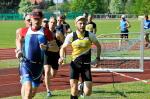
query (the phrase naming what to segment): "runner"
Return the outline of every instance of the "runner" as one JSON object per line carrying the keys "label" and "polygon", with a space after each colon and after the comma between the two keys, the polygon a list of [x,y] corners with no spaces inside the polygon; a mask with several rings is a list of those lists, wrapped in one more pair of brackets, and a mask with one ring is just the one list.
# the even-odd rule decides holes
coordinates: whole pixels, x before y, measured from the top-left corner
{"label": "runner", "polygon": [[[44,69],[45,75],[44,79],[47,92],[47,96],[49,97],[53,95],[51,94],[50,89],[50,78],[55,77],[55,76],[57,73],[59,65],[58,63],[59,55],[59,50],[61,45],[62,45],[64,38],[63,39],[63,35],[59,30],[59,32],[55,30],[56,22],[57,22],[55,18],[54,17],[50,17],[49,22],[49,29],[51,33],[52,33],[54,37],[52,38],[56,39],[52,42],[49,41],[49,38],[47,38],[47,39],[49,43],[49,48],[51,48],[47,50],[44,57]],[[44,44],[43,47],[44,49]],[[46,49],[46,46],[45,47]]]}
{"label": "runner", "polygon": [[[22,97],[22,99],[32,99],[32,97],[34,97],[40,84],[40,80],[42,72],[43,72],[43,63],[44,53],[43,49],[40,48],[41,44],[46,44],[46,41],[45,34],[47,34],[45,29],[41,27],[42,19],[43,19],[43,15],[42,11],[38,9],[34,9],[30,15],[31,16],[31,20],[32,26],[23,30],[25,31],[21,33],[23,34],[20,34],[16,44],[17,48],[16,49],[16,57],[22,59],[20,63],[20,73],[22,88],[22,93],[21,91]],[[23,45],[22,41],[24,40],[24,47],[22,47]],[[51,37],[49,36],[52,40],[52,36],[50,33]]]}
{"label": "runner", "polygon": [[72,61],[70,65],[70,78],[71,94],[70,99],[78,99],[78,84],[79,76],[81,73],[82,78],[84,82],[84,95],[88,96],[91,95],[92,89],[92,83],[91,68],[90,64],[91,60],[91,43],[94,43],[96,45],[97,49],[97,62],[99,62],[100,58],[101,47],[96,37],[93,33],[86,31],[85,30],[86,20],[84,16],[78,16],[75,20],[75,24],[77,28],[77,30],[76,31],[69,34],[67,36],[60,50],[60,55],[59,64],[63,64],[62,63],[64,60],[65,49],[70,45],[71,45],[73,49],[72,56]]}

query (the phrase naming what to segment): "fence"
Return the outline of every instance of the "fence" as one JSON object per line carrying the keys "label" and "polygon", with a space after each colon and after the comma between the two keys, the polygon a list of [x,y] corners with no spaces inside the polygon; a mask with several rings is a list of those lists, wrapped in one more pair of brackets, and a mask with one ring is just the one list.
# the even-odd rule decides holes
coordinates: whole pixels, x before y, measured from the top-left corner
{"label": "fence", "polygon": [[[0,20],[23,20],[23,15],[16,13],[18,14],[0,14]],[[94,14],[94,16],[93,14],[94,18],[99,19],[111,19],[114,18],[112,19],[117,18],[115,19],[121,18],[119,17],[123,14]],[[73,12],[69,12],[67,13],[63,13],[65,14],[67,19],[76,19],[74,18],[80,15],[82,15],[82,13],[80,12],[75,12],[77,13]],[[56,16],[56,14],[47,12],[46,13],[45,11],[44,16],[49,19],[50,16]],[[138,16],[134,14],[126,14],[126,17],[129,18],[137,18]]]}

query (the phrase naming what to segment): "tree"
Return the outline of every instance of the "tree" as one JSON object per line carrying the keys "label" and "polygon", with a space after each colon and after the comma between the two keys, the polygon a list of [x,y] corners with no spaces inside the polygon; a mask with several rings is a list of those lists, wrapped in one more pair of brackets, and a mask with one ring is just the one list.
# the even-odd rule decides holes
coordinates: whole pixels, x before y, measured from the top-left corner
{"label": "tree", "polygon": [[21,0],[20,5],[19,3],[19,8],[18,12],[21,14],[28,13],[32,11],[33,7],[33,5],[31,4],[32,3],[27,0]]}
{"label": "tree", "polygon": [[150,5],[149,7],[150,3],[149,0],[128,0],[126,6],[126,12],[129,13],[134,14],[132,13],[137,14],[146,14],[150,13]]}
{"label": "tree", "polygon": [[125,13],[123,12],[124,6],[123,1],[121,0],[111,0],[109,7],[110,12],[113,13],[117,14],[121,13]]}
{"label": "tree", "polygon": [[84,11],[92,13],[96,11],[97,5],[97,4],[96,0],[72,0],[71,2],[70,9],[75,12],[86,12]]}

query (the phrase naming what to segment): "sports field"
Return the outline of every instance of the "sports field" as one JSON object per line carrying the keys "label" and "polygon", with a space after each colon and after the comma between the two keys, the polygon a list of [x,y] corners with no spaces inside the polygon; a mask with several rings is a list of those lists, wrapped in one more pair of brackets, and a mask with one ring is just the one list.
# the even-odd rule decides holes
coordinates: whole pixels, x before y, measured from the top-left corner
{"label": "sports field", "polygon": [[[19,82],[19,78],[17,74],[17,70],[16,67],[18,66],[18,62],[15,58],[14,53],[13,51],[15,47],[15,32],[17,28],[21,27],[25,26],[24,25],[23,21],[1,21],[0,28],[1,28],[0,35],[1,33],[0,40],[0,49],[2,49],[6,48],[6,49],[10,48],[7,52],[1,51],[0,54],[1,54],[0,59],[0,92],[1,90],[0,98],[8,96],[19,95],[20,86]],[[137,99],[149,99],[150,92],[149,87],[150,89],[150,85],[144,83],[140,81],[139,82],[135,82],[137,80],[127,78],[111,73],[93,73],[93,79],[94,85],[101,85],[99,86],[94,87],[92,96],[91,97],[87,97],[84,99]],[[68,66],[63,66],[60,70],[56,78],[52,80],[52,89],[54,94],[55,95],[49,99],[69,99],[70,92],[69,87],[69,75],[65,72],[69,72]],[[120,31],[118,28],[119,24],[119,20],[93,20],[96,22],[97,26],[97,35],[104,34],[115,33],[119,33]],[[144,62],[145,67],[145,71],[141,73],[125,73],[128,75],[136,77],[142,79],[146,80],[150,79],[150,68],[148,65],[150,64],[149,60]],[[129,21],[131,24],[131,28],[128,30],[132,33],[133,32],[139,32],[140,30],[140,21],[131,19]],[[46,93],[40,93],[34,98],[37,99],[45,99]],[[74,21],[72,20],[67,20],[67,21],[70,25],[73,31],[75,30]],[[149,49],[145,49],[145,56],[150,56],[149,51]],[[19,97],[10,97],[8,98],[4,98],[7,99],[22,99]],[[39,92],[43,91],[45,86],[41,86],[40,90]],[[2,59],[2,56],[6,56],[6,59]],[[5,68],[13,68],[9,70],[4,69]],[[124,82],[128,82],[129,83],[124,83]],[[129,81],[133,81],[133,82],[129,82]],[[57,91],[60,90],[61,88],[61,91]],[[15,87],[15,92],[14,90]],[[11,92],[8,91],[13,91]]]}

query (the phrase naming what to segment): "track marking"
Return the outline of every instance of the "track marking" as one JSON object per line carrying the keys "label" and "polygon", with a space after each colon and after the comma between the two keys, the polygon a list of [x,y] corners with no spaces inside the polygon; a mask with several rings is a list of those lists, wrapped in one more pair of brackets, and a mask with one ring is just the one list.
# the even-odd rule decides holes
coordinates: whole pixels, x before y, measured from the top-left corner
{"label": "track marking", "polygon": [[12,83],[6,84],[1,84],[0,87],[13,85],[18,85],[19,83],[20,82],[16,82]]}
{"label": "track marking", "polygon": [[150,84],[150,82],[149,81],[138,78],[127,75],[123,74],[124,73],[119,73],[112,71],[108,70],[108,71],[113,73],[127,78],[134,79],[134,80],[142,82],[146,84]]}
{"label": "track marking", "polygon": [[1,75],[0,76],[15,76],[19,74],[3,74]]}

